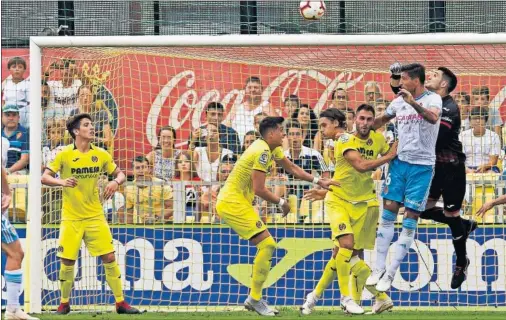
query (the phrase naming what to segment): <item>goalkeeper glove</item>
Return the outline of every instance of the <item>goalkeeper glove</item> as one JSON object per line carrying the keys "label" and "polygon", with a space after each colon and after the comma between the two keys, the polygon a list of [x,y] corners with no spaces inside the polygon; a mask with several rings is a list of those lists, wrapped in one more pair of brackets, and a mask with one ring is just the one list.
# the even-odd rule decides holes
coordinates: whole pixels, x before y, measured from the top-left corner
{"label": "goalkeeper glove", "polygon": [[398,62],[396,62],[391,65],[390,66],[391,78],[397,80],[399,80],[401,77],[401,71],[402,65]]}

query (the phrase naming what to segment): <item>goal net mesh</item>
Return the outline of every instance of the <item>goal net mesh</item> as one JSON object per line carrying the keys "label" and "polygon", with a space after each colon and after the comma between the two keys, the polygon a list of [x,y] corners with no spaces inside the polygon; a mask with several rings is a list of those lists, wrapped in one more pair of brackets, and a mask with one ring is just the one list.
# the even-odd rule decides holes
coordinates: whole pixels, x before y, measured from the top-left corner
{"label": "goal net mesh", "polygon": [[[241,306],[249,291],[251,270],[257,248],[242,240],[221,221],[215,210],[216,194],[246,143],[250,143],[262,112],[297,119],[303,127],[302,136],[287,137],[287,154],[306,170],[321,175],[326,167],[332,170],[332,145],[315,141],[317,126],[304,107],[294,116],[291,112],[298,108],[286,100],[309,105],[316,115],[331,106],[352,110],[367,101],[380,110],[394,98],[389,83],[389,65],[396,61],[403,63],[420,62],[429,70],[442,66],[448,67],[458,75],[459,83],[454,93],[458,97],[463,119],[463,133],[473,125],[468,115],[472,107],[488,108],[489,112],[487,127],[492,132],[501,125],[506,91],[506,44],[496,45],[331,46],[311,47],[296,46],[230,47],[45,48],[42,52],[42,68],[50,73],[42,87],[49,101],[43,108],[43,162],[51,161],[59,144],[71,143],[64,131],[64,121],[75,112],[89,112],[94,118],[98,145],[105,147],[129,178],[110,201],[104,201],[104,213],[110,225],[127,301],[141,309],[214,310]],[[467,280],[458,291],[449,288],[455,260],[450,230],[427,220],[420,223],[416,240],[394,281],[391,296],[396,306],[506,306],[506,230],[503,223],[503,207],[499,206],[488,213],[468,242],[470,264]],[[268,177],[269,189],[290,200],[292,212],[284,219],[276,208],[256,199],[255,207],[278,243],[265,287],[266,299],[273,305],[298,306],[315,286],[331,254],[330,230],[322,201],[310,203],[300,198],[308,186],[296,182],[279,168],[272,168]],[[59,303],[59,251],[66,250],[57,244],[61,219],[61,189],[43,188],[42,277],[43,281],[42,304],[46,310],[55,309]],[[470,138],[463,142],[470,163],[498,156],[497,173],[468,174],[468,187],[463,213],[467,219],[472,217],[483,202],[503,193],[501,180],[504,136],[500,127],[493,139]],[[70,301],[74,308],[92,312],[113,305],[113,296],[107,284],[100,259],[91,256],[83,243],[76,265],[76,277]],[[220,102],[224,105],[223,124],[237,131],[237,143],[231,130],[213,125],[206,107],[210,102]],[[322,305],[338,307],[339,289],[336,281],[324,293]],[[301,149],[300,144],[314,149],[323,157],[324,165]],[[253,76],[260,78],[259,92],[247,87],[246,79]],[[97,188],[101,191],[110,178],[105,173]],[[375,253],[366,251],[365,258],[368,264],[375,260]],[[373,173],[380,190],[382,171]],[[364,293],[364,305],[371,305],[371,295]],[[189,147],[191,136],[196,136],[194,148]],[[353,124],[352,113],[348,111],[349,122]]]}

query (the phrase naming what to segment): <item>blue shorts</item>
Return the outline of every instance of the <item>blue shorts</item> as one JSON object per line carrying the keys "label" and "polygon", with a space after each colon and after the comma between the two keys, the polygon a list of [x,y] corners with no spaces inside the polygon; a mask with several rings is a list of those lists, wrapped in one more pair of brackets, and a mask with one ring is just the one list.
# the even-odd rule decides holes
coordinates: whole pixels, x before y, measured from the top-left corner
{"label": "blue shorts", "polygon": [[424,212],[430,189],[430,187],[434,172],[434,166],[428,165],[418,165],[405,162],[396,158],[390,163],[388,175],[383,185],[382,196],[384,199],[403,203],[405,207],[420,212]]}
{"label": "blue shorts", "polygon": [[8,219],[2,213],[1,230],[1,242],[7,244],[14,242],[19,239],[19,237],[16,231],[16,230],[11,224]]}

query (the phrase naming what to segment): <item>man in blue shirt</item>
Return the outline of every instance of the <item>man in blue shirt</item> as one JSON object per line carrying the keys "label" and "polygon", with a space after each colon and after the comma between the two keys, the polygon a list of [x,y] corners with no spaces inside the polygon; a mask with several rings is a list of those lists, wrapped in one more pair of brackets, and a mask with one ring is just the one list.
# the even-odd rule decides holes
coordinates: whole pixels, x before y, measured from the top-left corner
{"label": "man in blue shirt", "polygon": [[2,137],[5,137],[9,142],[10,146],[7,155],[7,160],[6,169],[8,173],[12,173],[17,172],[22,174],[26,174],[27,167],[29,163],[29,137],[27,129],[19,124],[20,118],[18,105],[7,104],[2,109]]}
{"label": "man in blue shirt", "polygon": [[[207,105],[206,109],[206,113],[207,123],[214,124],[218,127],[219,134],[220,138],[220,146],[227,149],[231,150],[234,154],[238,154],[240,147],[240,142],[237,132],[232,128],[222,124],[224,117],[224,107],[221,103],[217,102],[212,102]],[[207,136],[206,129],[205,125],[199,128],[190,134],[189,142],[192,140],[192,136],[196,137],[196,141],[195,145],[189,145],[190,149],[192,150],[196,147],[206,146],[206,141],[205,136]]]}

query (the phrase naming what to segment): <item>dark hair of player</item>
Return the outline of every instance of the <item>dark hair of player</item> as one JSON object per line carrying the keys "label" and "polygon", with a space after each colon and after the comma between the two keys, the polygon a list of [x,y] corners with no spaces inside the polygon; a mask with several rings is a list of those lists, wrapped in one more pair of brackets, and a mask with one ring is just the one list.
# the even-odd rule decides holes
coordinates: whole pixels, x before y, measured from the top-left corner
{"label": "dark hair of player", "polygon": [[13,57],[8,61],[7,68],[9,69],[13,66],[18,65],[18,64],[23,66],[26,71],[27,65],[26,67],[26,62],[23,58],[19,57]]}
{"label": "dark hair of player", "polygon": [[300,124],[297,120],[293,119],[286,122],[285,126],[287,132],[290,128],[302,129]]}
{"label": "dark hair of player", "polygon": [[425,67],[421,64],[417,63],[413,63],[411,64],[403,65],[401,69],[401,72],[406,72],[411,79],[419,78],[421,84],[423,85],[425,81]]}
{"label": "dark hair of player", "polygon": [[224,111],[224,107],[221,103],[217,102],[212,102],[208,104],[206,108],[206,113],[210,110],[217,110]]}
{"label": "dark hair of player", "polygon": [[439,67],[438,70],[442,71],[443,75],[443,79],[447,81],[448,83],[447,92],[448,94],[452,92],[456,87],[458,82],[456,75],[449,69],[445,67]]}
{"label": "dark hair of player", "polygon": [[336,108],[328,108],[320,113],[320,118],[326,118],[332,121],[338,121],[338,126],[341,128],[345,128],[345,124],[346,118],[344,114],[341,111]]}
{"label": "dark hair of player", "polygon": [[362,104],[357,108],[356,112],[357,114],[361,111],[363,110],[369,112],[371,112],[373,115],[374,118],[376,116],[374,107],[368,104]]}
{"label": "dark hair of player", "polygon": [[80,128],[81,120],[84,119],[88,119],[93,122],[91,115],[86,113],[81,113],[79,114],[74,116],[69,119],[66,126],[69,133],[75,141],[76,137],[73,131],[73,130],[78,129]]}
{"label": "dark hair of player", "polygon": [[488,87],[486,86],[479,86],[481,87],[476,87],[472,89],[472,95],[486,95],[487,97],[487,101],[490,97],[490,91]]}
{"label": "dark hair of player", "polygon": [[261,81],[259,77],[257,76],[251,76],[247,78],[245,83],[246,85],[251,82],[257,83],[261,84]]}
{"label": "dark hair of player", "polygon": [[136,162],[139,163],[146,163],[150,164],[149,163],[148,159],[144,156],[136,156],[132,161],[132,167],[134,167]]}
{"label": "dark hair of player", "polygon": [[282,117],[266,117],[260,122],[259,129],[260,135],[265,138],[266,134],[271,130],[277,129],[279,125],[283,123],[285,119]]}
{"label": "dark hair of player", "polygon": [[160,140],[161,142],[161,135],[162,131],[168,130],[172,132],[173,140],[173,147],[175,147],[176,134],[176,130],[171,126],[164,126],[160,128],[158,132],[158,141],[157,145],[155,149],[161,149]]}
{"label": "dark hair of player", "polygon": [[486,122],[488,121],[489,113],[487,108],[479,107],[473,107],[470,113],[470,117],[484,117]]}

